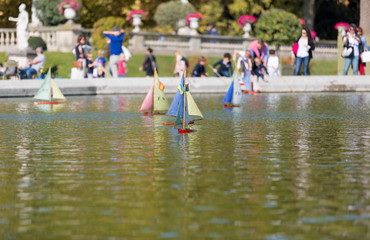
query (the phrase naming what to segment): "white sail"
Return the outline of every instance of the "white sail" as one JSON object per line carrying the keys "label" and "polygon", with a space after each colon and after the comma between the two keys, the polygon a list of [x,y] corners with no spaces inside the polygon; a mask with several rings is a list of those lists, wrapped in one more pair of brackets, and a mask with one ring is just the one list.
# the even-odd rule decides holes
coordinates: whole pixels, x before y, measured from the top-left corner
{"label": "white sail", "polygon": [[43,100],[47,100],[51,101],[51,97],[50,78],[50,74],[48,73],[45,78],[41,86],[36,94],[35,94],[34,98],[37,99]]}
{"label": "white sail", "polygon": [[238,78],[237,74],[235,74],[233,80],[233,90],[232,101],[232,105],[236,106],[241,104],[242,100],[242,93]]}

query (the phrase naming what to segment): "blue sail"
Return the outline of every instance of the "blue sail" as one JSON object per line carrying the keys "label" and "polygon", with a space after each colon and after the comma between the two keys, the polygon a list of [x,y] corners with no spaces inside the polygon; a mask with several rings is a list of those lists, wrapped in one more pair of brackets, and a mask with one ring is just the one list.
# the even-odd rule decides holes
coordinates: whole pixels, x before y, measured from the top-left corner
{"label": "blue sail", "polygon": [[183,128],[183,124],[184,122],[186,126],[189,122],[189,113],[187,101],[187,96],[184,91],[183,93],[185,96],[185,100],[183,94],[182,96],[182,97],[179,101],[175,123],[175,128]]}
{"label": "blue sail", "polygon": [[233,88],[234,82],[232,81],[228,90],[223,99],[222,103],[230,103],[232,102],[233,92]]}
{"label": "blue sail", "polygon": [[184,75],[183,73],[181,80],[181,81],[173,101],[167,113],[167,115],[175,116],[176,118],[178,110],[180,101],[183,101],[183,94],[185,89],[184,86]]}

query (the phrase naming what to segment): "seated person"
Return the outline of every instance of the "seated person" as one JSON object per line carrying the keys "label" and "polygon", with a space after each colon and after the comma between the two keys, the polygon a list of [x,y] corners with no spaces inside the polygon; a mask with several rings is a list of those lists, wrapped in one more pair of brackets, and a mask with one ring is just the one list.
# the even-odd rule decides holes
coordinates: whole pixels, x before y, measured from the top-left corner
{"label": "seated person", "polygon": [[[220,60],[214,64],[213,65],[213,71],[217,77],[220,76],[230,77],[232,75],[233,71],[232,65],[230,60],[231,58],[231,57],[230,53],[225,53],[223,59]],[[217,71],[216,67],[219,65],[220,65]]]}
{"label": "seated person", "polygon": [[36,47],[36,52],[37,56],[32,60],[29,60],[28,65],[28,67],[26,68],[21,69],[19,73],[21,79],[24,79],[25,75],[27,76],[27,79],[32,79],[32,75],[37,74],[40,70],[40,68],[44,65],[45,61],[45,56],[44,56],[42,47],[38,47],[37,49]]}

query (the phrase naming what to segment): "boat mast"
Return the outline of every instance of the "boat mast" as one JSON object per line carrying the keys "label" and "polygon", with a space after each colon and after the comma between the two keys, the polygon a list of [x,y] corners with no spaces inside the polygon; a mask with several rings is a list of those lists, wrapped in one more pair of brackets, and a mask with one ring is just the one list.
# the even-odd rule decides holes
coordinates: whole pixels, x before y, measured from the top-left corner
{"label": "boat mast", "polygon": [[183,106],[184,106],[183,123],[183,129],[185,129],[185,125],[186,125],[185,121],[186,117],[185,118],[186,114],[186,95],[185,97],[186,93],[186,71],[184,71],[184,93],[183,91],[184,95],[184,102]]}
{"label": "boat mast", "polygon": [[153,87],[152,102],[152,107],[151,111],[153,114],[155,107],[155,101],[156,85],[156,68],[154,68],[154,72]]}
{"label": "boat mast", "polygon": [[48,82],[49,80],[49,102],[53,101],[52,100],[51,93],[51,77],[50,72],[51,74],[51,69],[49,66],[49,72],[48,73],[49,77]]}

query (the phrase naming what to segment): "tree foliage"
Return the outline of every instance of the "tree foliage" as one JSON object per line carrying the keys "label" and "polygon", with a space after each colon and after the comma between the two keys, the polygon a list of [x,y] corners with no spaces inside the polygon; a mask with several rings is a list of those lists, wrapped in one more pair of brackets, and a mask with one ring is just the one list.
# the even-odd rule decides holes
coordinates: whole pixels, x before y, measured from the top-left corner
{"label": "tree foliage", "polygon": [[[195,9],[190,12],[193,13],[200,12],[203,16],[200,25],[199,31],[204,32],[206,23],[210,23],[216,26],[219,33],[223,35],[241,36],[243,32],[237,21],[241,15],[252,15],[259,18],[262,13],[275,8],[279,8],[295,14],[300,18],[303,18],[303,2],[308,0],[197,0],[189,0]],[[175,1],[176,5],[164,15],[179,12],[179,0],[77,0],[81,3],[80,17],[74,20],[86,28],[92,28],[94,23],[100,19],[108,16],[112,16],[125,18],[132,9],[141,9],[148,13],[147,17],[143,19],[143,24],[141,27],[143,31],[156,31],[159,24],[154,17],[160,5]],[[337,32],[334,28],[335,22],[346,22],[358,24],[360,13],[360,0],[343,1],[331,0],[315,0],[315,30],[321,39],[336,39]],[[18,7],[21,3],[25,3],[31,20],[31,12],[32,0],[0,0],[0,27],[4,28],[9,27],[15,28],[16,23],[8,20],[8,16],[17,17],[19,13]],[[65,22],[64,17],[58,12],[57,5],[63,0],[36,0],[35,4],[41,13],[40,19],[46,26],[50,25],[54,26]],[[177,29],[177,20],[173,20],[171,24],[162,23],[165,25],[171,25],[171,28]],[[129,22],[125,22],[125,30],[133,27]],[[188,13],[185,13],[180,10],[181,16],[185,18]],[[253,34],[255,25],[253,25],[252,36]],[[174,14],[177,18],[180,14]],[[364,2],[369,0],[361,0]]]}
{"label": "tree foliage", "polygon": [[255,27],[256,38],[262,39],[269,44],[278,45],[285,44],[289,44],[293,42],[296,38],[300,36],[302,26],[298,18],[294,14],[278,9],[275,9],[264,12],[257,21]]}
{"label": "tree foliage", "polygon": [[126,17],[130,11],[131,7],[135,1],[133,0],[81,0],[82,4],[81,15],[79,22],[83,26],[87,28],[93,27],[94,23],[101,19],[109,16],[114,17]]}
{"label": "tree foliage", "polygon": [[106,17],[98,20],[94,25],[92,31],[92,44],[95,49],[106,49],[106,39],[104,35],[103,36],[103,32],[107,30],[111,30],[114,26],[118,26],[121,28],[119,29],[124,29],[125,24],[126,20],[120,17]]}
{"label": "tree foliage", "polygon": [[14,28],[16,27],[16,23],[8,20],[9,17],[17,17],[19,13],[19,12],[18,8],[20,4],[25,3],[26,5],[26,10],[29,14],[29,18],[31,19],[31,12],[32,0],[10,0],[12,1],[6,0],[0,0],[0,27],[3,28],[11,27]]}
{"label": "tree foliage", "polygon": [[164,3],[163,3],[158,6],[156,10],[154,15],[154,19],[160,27],[169,27],[175,30],[178,28],[178,24],[179,20],[184,19],[185,19],[188,14],[192,13],[196,13],[196,11],[194,7],[190,4],[184,4],[178,1],[172,1]]}
{"label": "tree foliage", "polygon": [[225,23],[221,21],[224,9],[222,5],[221,1],[210,1],[209,4],[205,4],[204,6],[200,8],[200,13],[202,14],[203,18],[201,22],[200,23],[200,29],[199,27],[200,32],[204,32],[208,23],[213,25],[217,27],[218,32],[224,32],[224,28],[228,26],[227,25],[222,23]]}
{"label": "tree foliage", "polygon": [[39,10],[37,15],[41,22],[46,26],[54,26],[65,23],[68,19],[65,19],[64,15],[59,12],[58,9],[58,4],[62,1],[60,0],[38,0],[36,1],[35,2],[35,7]]}

